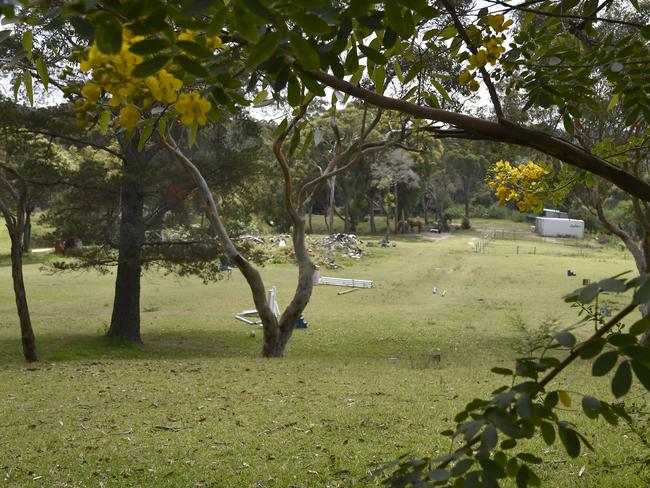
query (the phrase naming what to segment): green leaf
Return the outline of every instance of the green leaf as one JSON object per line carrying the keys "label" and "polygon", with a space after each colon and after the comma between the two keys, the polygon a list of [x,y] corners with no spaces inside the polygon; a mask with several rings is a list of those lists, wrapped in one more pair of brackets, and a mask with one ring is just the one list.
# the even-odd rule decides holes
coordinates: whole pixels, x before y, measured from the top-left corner
{"label": "green leaf", "polygon": [[531,398],[528,393],[522,393],[517,400],[516,405],[517,413],[523,418],[528,419],[532,417],[533,413],[533,408]]}
{"label": "green leaf", "polygon": [[148,55],[157,53],[162,50],[168,47],[169,45],[168,41],[161,39],[148,39],[135,43],[128,49],[132,52],[139,55]]}
{"label": "green leaf", "polygon": [[288,34],[290,44],[297,59],[305,70],[316,70],[320,68],[320,60],[317,52],[308,41],[299,34],[291,30]]}
{"label": "green leaf", "polygon": [[204,59],[211,58],[213,54],[213,50],[192,41],[177,41],[176,45],[184,51],[199,59]]}
{"label": "green leaf", "polygon": [[544,442],[548,445],[552,445],[555,441],[555,430],[552,424],[545,422],[541,422],[540,428]]}
{"label": "green leaf", "polygon": [[559,424],[558,428],[559,436],[561,441],[570,457],[575,458],[580,455],[580,443],[579,439],[574,430],[565,427]]}
{"label": "green leaf", "polygon": [[495,367],[491,369],[491,373],[492,372],[496,374],[508,376],[512,376],[514,374],[512,370],[510,369],[498,367]]}
{"label": "green leaf", "polygon": [[24,85],[26,90],[27,96],[31,106],[33,106],[34,99],[33,96],[33,87],[32,76],[31,74],[27,69],[24,73]]}
{"label": "green leaf", "polygon": [[100,117],[98,126],[99,130],[102,135],[106,135],[108,133],[109,125],[111,118],[112,114],[110,110],[108,109],[104,109]]}
{"label": "green leaf", "polygon": [[294,127],[287,154],[288,156],[292,156],[297,148],[300,142],[301,136],[300,130],[297,126],[295,129]]}
{"label": "green leaf", "polygon": [[301,96],[300,85],[296,77],[289,78],[287,89],[287,99],[289,103],[292,107],[296,107],[300,105],[301,100]]}
{"label": "green leaf", "polygon": [[436,89],[447,102],[452,103],[452,100],[448,93],[444,87],[440,82],[435,79],[431,79],[430,81]]}
{"label": "green leaf", "polygon": [[462,475],[469,470],[474,463],[474,459],[466,459],[466,458],[458,461],[451,470],[451,474],[454,478]]}
{"label": "green leaf", "polygon": [[151,123],[145,126],[145,127],[141,132],[138,144],[137,149],[139,152],[143,150],[152,133],[154,129],[154,125],[155,124]]}
{"label": "green leaf", "polygon": [[384,87],[385,79],[385,70],[383,66],[378,66],[373,70],[371,78],[375,86],[375,92],[382,94],[384,91],[385,85]]}
{"label": "green leaf", "polygon": [[598,283],[593,283],[588,285],[580,290],[579,299],[582,303],[586,304],[589,303],[595,299],[599,292],[600,288]]}
{"label": "green leaf", "polygon": [[311,146],[313,142],[314,138],[314,134],[313,130],[310,130],[305,137],[305,141],[304,141],[300,150],[297,155],[297,158],[302,158],[307,151]]}
{"label": "green leaf", "polygon": [[362,53],[371,61],[377,64],[382,65],[387,63],[386,57],[378,51],[370,47],[359,44],[358,46]]}
{"label": "green leaf", "polygon": [[103,54],[117,54],[120,52],[122,45],[122,23],[116,18],[109,14],[104,14],[96,28],[95,41],[98,48]]}
{"label": "green leaf", "polygon": [[619,366],[612,380],[611,389],[616,398],[619,398],[625,395],[630,389],[632,381],[632,377],[630,365],[629,361],[623,361]]}
{"label": "green leaf", "polygon": [[27,59],[31,61],[33,56],[32,52],[33,48],[33,34],[32,30],[27,30],[24,34],[22,40],[22,46],[25,53]]}
{"label": "green leaf", "polygon": [[275,137],[279,136],[283,131],[285,131],[288,125],[288,121],[287,118],[284,118],[277,128],[273,131],[272,135]]}
{"label": "green leaf", "polygon": [[261,2],[258,0],[239,0],[250,12],[262,20],[273,23],[277,22],[276,21],[275,14]]}
{"label": "green leaf", "polygon": [[12,32],[12,30],[0,30],[0,43],[2,43],[11,36]]}
{"label": "green leaf", "polygon": [[600,355],[595,361],[592,367],[592,376],[604,376],[615,366],[618,359],[618,352],[614,351],[609,351]]}
{"label": "green leaf", "polygon": [[401,84],[404,82],[404,76],[400,65],[397,61],[393,61],[393,68],[396,75]]}
{"label": "green leaf", "polygon": [[650,368],[640,361],[632,359],[631,366],[635,374],[638,379],[642,384],[646,390],[650,391]]}
{"label": "green leaf", "polygon": [[290,16],[295,19],[304,31],[312,35],[320,35],[328,33],[331,29],[327,22],[320,17],[319,16],[304,12],[296,12]]}
{"label": "green leaf", "polygon": [[14,97],[14,101],[17,102],[19,90],[22,83],[22,75],[18,74],[13,84],[12,89]]}
{"label": "green leaf", "polygon": [[306,73],[301,73],[299,76],[305,86],[309,91],[318,96],[325,96],[325,91],[318,81],[317,81]]}
{"label": "green leaf", "polygon": [[634,295],[633,300],[633,304],[639,305],[650,301],[650,281],[647,281],[637,289]]}
{"label": "green leaf", "polygon": [[215,4],[214,0],[189,0],[183,4],[181,10],[181,14],[185,17],[193,17],[204,12],[206,10]]}
{"label": "green leaf", "polygon": [[574,133],[574,124],[573,120],[569,114],[568,112],[564,112],[562,116],[563,124],[566,131],[569,135],[573,135]]}
{"label": "green leaf", "polygon": [[522,464],[519,469],[517,473],[516,480],[516,484],[518,488],[526,488],[528,485],[530,469],[524,464]]}
{"label": "green leaf", "polygon": [[409,35],[405,31],[404,17],[403,17],[401,9],[398,3],[394,0],[386,0],[384,3],[384,18],[387,25],[394,31],[399,34],[403,37],[407,37]]}
{"label": "green leaf", "polygon": [[359,68],[357,48],[353,45],[348,52],[345,60],[344,67],[347,72],[352,72]]}
{"label": "green leaf", "polygon": [[161,70],[170,59],[170,56],[159,56],[146,60],[133,68],[132,75],[137,78],[144,78],[154,74]]}
{"label": "green leaf", "polygon": [[639,361],[650,363],[650,347],[635,344],[631,345],[625,345],[622,349],[623,353],[632,359]]}
{"label": "green leaf", "polygon": [[650,326],[650,316],[647,316],[634,323],[630,328],[629,333],[634,336],[642,335]]}
{"label": "green leaf", "polygon": [[446,481],[450,478],[451,474],[450,471],[442,469],[435,469],[430,471],[427,475],[430,480],[435,481]]}
{"label": "green leaf", "polygon": [[608,336],[607,341],[614,346],[618,347],[631,346],[636,345],[636,341],[635,337],[630,334],[620,333],[615,333]]}
{"label": "green leaf", "polygon": [[262,102],[268,98],[268,92],[265,90],[261,90],[256,96],[253,100],[253,105],[257,105]]}
{"label": "green leaf", "polygon": [[196,142],[197,135],[198,129],[198,124],[195,120],[188,128],[188,145],[191,149],[192,148]]}
{"label": "green leaf", "polygon": [[524,453],[526,452],[517,454],[517,457],[526,463],[531,464],[540,464],[542,461],[542,459],[530,453]]}
{"label": "green leaf", "polygon": [[498,441],[498,433],[496,429],[493,425],[487,425],[482,432],[480,438],[481,443],[480,448],[481,453],[486,454],[493,450],[496,446]]}
{"label": "green leaf", "polygon": [[572,348],[576,343],[576,338],[570,333],[566,331],[561,331],[555,334],[555,338],[559,344],[565,347]]}
{"label": "green leaf", "polygon": [[619,102],[620,98],[620,94],[618,93],[617,93],[613,95],[607,107],[607,111],[611,111]]}
{"label": "green leaf", "polygon": [[36,66],[37,72],[41,81],[43,85],[46,90],[48,89],[49,81],[49,76],[46,65],[42,58],[36,59]]}
{"label": "green leaf", "polygon": [[583,359],[589,359],[594,357],[598,355],[602,350],[604,346],[605,342],[601,339],[597,339],[587,343],[583,346],[580,352],[580,357]]}
{"label": "green leaf", "polygon": [[268,31],[253,47],[250,51],[247,64],[250,67],[256,66],[270,58],[278,47],[282,38],[282,33],[275,31]]}
{"label": "green leaf", "polygon": [[209,75],[208,71],[198,62],[188,57],[183,55],[179,55],[174,58],[175,62],[176,62],[185,70],[189,73],[200,78],[206,77],[210,76]]}
{"label": "green leaf", "polygon": [[592,419],[597,418],[599,413],[602,411],[602,403],[597,399],[591,396],[584,396],[582,400],[582,407],[584,412],[586,416]]}
{"label": "green leaf", "polygon": [[625,292],[626,286],[624,281],[619,279],[612,278],[608,278],[602,280],[598,282],[598,284],[602,291],[617,293]]}

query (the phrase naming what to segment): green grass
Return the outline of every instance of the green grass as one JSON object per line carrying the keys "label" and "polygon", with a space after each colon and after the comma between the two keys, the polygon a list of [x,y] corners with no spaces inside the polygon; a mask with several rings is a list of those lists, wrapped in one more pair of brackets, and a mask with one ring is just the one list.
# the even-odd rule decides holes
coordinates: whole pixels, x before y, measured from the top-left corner
{"label": "green grass", "polygon": [[[233,320],[233,314],[253,306],[244,279],[234,271],[231,278],[208,286],[191,279],[178,280],[153,274],[143,277],[142,324],[145,347],[111,344],[101,337],[110,318],[114,277],[89,274],[43,275],[35,264],[25,266],[28,293],[42,361],[32,367],[22,362],[8,266],[0,269],[0,383],[0,486],[105,486],[326,487],[372,485],[363,478],[376,468],[402,454],[434,455],[448,451],[448,441],[438,433],[452,426],[454,414],[475,396],[487,396],[501,381],[488,370],[493,366],[511,366],[516,354],[512,348],[523,339],[513,320],[520,314],[532,328],[549,315],[570,324],[576,315],[559,297],[579,286],[583,277],[594,279],[632,268],[632,262],[606,250],[591,250],[583,255],[570,255],[575,247],[539,242],[539,254],[514,254],[517,241],[492,241],[483,253],[475,253],[472,242],[480,233],[467,230],[441,242],[414,238],[398,239],[396,248],[371,248],[372,255],[340,271],[322,271],[324,275],[373,279],[377,288],[337,296],[340,287],[317,287],[305,315],[310,329],[296,330],[283,360],[260,359],[261,333],[249,338],[249,327]],[[626,426],[616,428],[580,415],[578,393],[573,408],[561,412],[565,419],[575,421],[597,449],[570,461],[559,444],[549,448],[537,439],[528,443],[547,463],[536,469],[547,486],[646,486],[650,477],[647,465],[629,464],[648,453]],[[557,381],[557,387],[612,400],[606,378],[592,378],[585,362],[575,365]],[[277,286],[280,305],[286,304],[295,285],[296,269],[289,265],[271,265],[262,269],[267,286]],[[647,396],[636,384],[626,401],[647,411]],[[430,359],[437,348],[442,353],[440,368]],[[614,307],[624,304],[624,296],[606,299]],[[566,276],[567,267],[579,273],[574,279]]]}

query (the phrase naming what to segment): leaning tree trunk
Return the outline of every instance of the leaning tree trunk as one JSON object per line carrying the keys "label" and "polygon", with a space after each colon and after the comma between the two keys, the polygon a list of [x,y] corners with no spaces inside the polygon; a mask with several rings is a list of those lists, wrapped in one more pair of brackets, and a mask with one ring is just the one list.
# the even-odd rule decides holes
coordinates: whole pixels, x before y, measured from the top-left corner
{"label": "leaning tree trunk", "polygon": [[38,360],[37,356],[35,336],[33,331],[26,295],[22,266],[22,250],[21,233],[10,232],[11,240],[11,262],[13,285],[21,332],[21,337],[24,357],[29,362],[34,362]]}
{"label": "leaning tree trunk", "polygon": [[123,164],[123,174],[120,191],[121,195],[121,214],[118,263],[113,309],[110,327],[107,333],[108,337],[132,342],[141,343],[140,322],[140,291],[141,269],[141,251],[145,233],[145,225],[143,217],[144,199],[145,192],[142,169],[136,154],[129,154]]}

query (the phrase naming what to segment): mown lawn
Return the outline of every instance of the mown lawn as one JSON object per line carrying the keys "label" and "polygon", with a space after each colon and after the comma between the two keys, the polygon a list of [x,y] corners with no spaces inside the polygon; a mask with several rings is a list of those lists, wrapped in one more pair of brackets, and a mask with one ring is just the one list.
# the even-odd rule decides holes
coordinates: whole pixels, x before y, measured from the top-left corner
{"label": "mown lawn", "polygon": [[[487,395],[504,380],[488,371],[493,366],[511,366],[524,335],[515,323],[522,320],[532,329],[549,317],[568,325],[576,320],[576,312],[561,301],[561,296],[579,286],[583,278],[599,279],[634,267],[622,254],[540,242],[535,255],[521,250],[532,242],[492,241],[482,253],[475,253],[476,234],[470,230],[439,241],[403,238],[392,248],[370,248],[371,255],[342,270],[322,272],[326,275],[375,280],[376,288],[339,295],[340,287],[317,287],[305,315],[310,328],[296,331],[283,360],[260,359],[261,333],[250,338],[249,327],[232,319],[235,313],[253,306],[244,281],[235,271],[231,277],[206,287],[197,280],[148,275],[143,278],[143,347],[112,346],[101,338],[110,318],[114,277],[89,274],[46,275],[34,263],[26,266],[28,293],[42,361],[33,366],[22,362],[8,265],[0,271],[0,374],[0,486],[104,486],[326,487],[374,485],[369,473],[401,454],[434,455],[448,451],[450,442],[438,433],[453,426],[453,416],[472,398]],[[600,420],[590,421],[580,413],[580,394],[590,393],[612,402],[606,378],[591,379],[587,362],[573,366],[555,385],[575,393],[574,407],[561,412],[593,442],[597,450],[570,461],[559,444],[549,447],[535,439],[529,444],[546,462],[536,469],[546,486],[649,486],[649,467],[638,461],[649,454],[637,435],[624,425],[614,428]],[[262,269],[268,286],[277,286],[280,305],[286,303],[295,285],[296,270],[291,265],[272,265]],[[647,394],[636,384],[625,403],[648,414]],[[625,297],[606,298],[613,309],[625,303]],[[567,278],[566,269],[576,270],[577,278]],[[634,427],[647,437],[647,424]],[[431,358],[440,350],[440,366]]]}

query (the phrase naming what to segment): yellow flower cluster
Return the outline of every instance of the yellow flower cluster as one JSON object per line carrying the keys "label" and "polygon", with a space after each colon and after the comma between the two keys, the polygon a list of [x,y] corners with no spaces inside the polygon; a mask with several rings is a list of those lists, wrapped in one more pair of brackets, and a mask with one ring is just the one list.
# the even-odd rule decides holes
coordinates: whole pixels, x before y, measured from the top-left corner
{"label": "yellow flower cluster", "polygon": [[485,34],[482,38],[482,44],[475,53],[468,56],[468,63],[465,69],[460,72],[459,79],[460,84],[468,84],[472,91],[477,91],[479,88],[479,84],[476,78],[477,71],[488,64],[495,65],[500,56],[506,51],[503,45],[506,38],[502,33],[514,22],[510,19],[506,21],[503,14],[485,16],[481,22],[484,28]]}
{"label": "yellow flower cluster", "polygon": [[[188,41],[195,42],[197,37],[201,32],[189,29],[185,29],[179,34],[177,40],[180,41]],[[222,40],[219,36],[215,36],[211,37],[206,36],[207,46],[213,49],[219,49],[222,45]]]}
{"label": "yellow flower cluster", "polygon": [[[84,53],[80,61],[80,68],[83,73],[90,72],[93,80],[84,85],[81,91],[83,98],[76,102],[77,122],[80,127],[85,127],[87,123],[87,112],[93,110],[104,92],[109,94],[108,106],[121,107],[118,121],[119,125],[129,130],[136,129],[141,117],[141,111],[135,105],[135,100],[140,100],[145,109],[149,108],[154,100],[164,104],[173,104],[181,117],[182,123],[186,125],[198,124],[203,126],[207,121],[206,113],[212,108],[210,103],[197,92],[178,94],[184,83],[165,68],[161,69],[156,73],[143,79],[133,77],[133,70],[144,58],[129,51],[132,45],[144,39],[140,36],[133,36],[129,29],[124,29],[121,51],[113,55],[103,54],[95,43]],[[178,40],[194,41],[199,32],[184,29],[178,36]],[[217,50],[223,42],[216,36],[208,39],[210,46]]]}
{"label": "yellow flower cluster", "polygon": [[174,103],[177,98],[177,94],[183,84],[182,81],[176,78],[164,69],[162,69],[154,76],[149,76],[145,79],[145,83],[154,98],[159,101],[165,103]]}
{"label": "yellow flower cluster", "polygon": [[505,20],[505,16],[502,14],[493,14],[485,17],[485,21],[490,28],[496,33],[500,33],[505,31],[509,26],[513,24],[513,20],[511,19]]}
{"label": "yellow flower cluster", "polygon": [[141,80],[132,76],[132,72],[135,66],[143,61],[142,57],[131,52],[129,47],[145,38],[141,36],[133,36],[129,29],[124,29],[123,34],[122,45],[119,53],[112,55],[103,54],[95,44],[92,45],[87,54],[80,62],[80,68],[82,72],[92,71],[93,83],[98,85],[111,95],[110,105],[116,107],[120,105],[122,101],[133,95],[140,88]]}
{"label": "yellow flower cluster", "polygon": [[182,93],[178,101],[175,105],[176,110],[181,116],[181,122],[186,125],[192,125],[195,121],[200,125],[205,125],[207,121],[206,113],[210,111],[211,105],[209,101],[202,98],[198,92]]}
{"label": "yellow flower cluster", "polygon": [[486,180],[487,185],[494,190],[499,202],[503,205],[509,201],[514,201],[520,211],[533,211],[541,208],[543,195],[549,190],[545,179],[550,173],[547,169],[531,161],[525,164],[513,165],[509,162],[500,160],[489,171]]}

